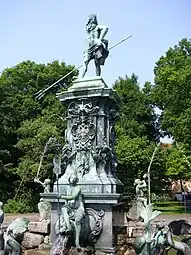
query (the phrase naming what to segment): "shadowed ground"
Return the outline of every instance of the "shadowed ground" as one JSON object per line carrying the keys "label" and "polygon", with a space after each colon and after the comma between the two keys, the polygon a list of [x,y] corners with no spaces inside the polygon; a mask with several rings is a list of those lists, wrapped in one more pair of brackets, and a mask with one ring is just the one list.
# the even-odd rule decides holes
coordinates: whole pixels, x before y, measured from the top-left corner
{"label": "shadowed ground", "polygon": [[[158,216],[155,220],[156,221],[165,221],[166,224],[164,225],[168,225],[168,223],[174,220],[182,219],[187,220],[191,225],[191,214],[187,213],[189,214],[162,214]],[[19,217],[21,217],[29,219],[31,221],[38,221],[38,213],[32,213],[28,214],[5,214],[4,224],[2,225],[7,226],[12,221]]]}
{"label": "shadowed ground", "polygon": [[15,221],[15,219],[20,217],[29,219],[31,221],[38,221],[39,215],[38,213],[32,213],[28,214],[5,214],[5,216],[3,226],[5,226],[5,227],[9,225],[14,219]]}

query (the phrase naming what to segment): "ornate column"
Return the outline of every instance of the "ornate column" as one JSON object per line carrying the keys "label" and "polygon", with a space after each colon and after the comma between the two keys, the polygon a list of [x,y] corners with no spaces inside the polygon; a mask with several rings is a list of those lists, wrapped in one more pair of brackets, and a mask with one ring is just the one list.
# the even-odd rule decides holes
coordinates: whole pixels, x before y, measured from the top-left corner
{"label": "ornate column", "polygon": [[73,173],[77,175],[79,179],[79,184],[81,185],[83,193],[116,193],[121,190],[122,184],[115,175],[117,160],[114,149],[114,145],[115,139],[114,126],[117,113],[117,103],[120,99],[115,91],[107,87],[107,86],[101,77],[98,76],[90,79],[77,79],[68,90],[57,95],[60,101],[68,107],[66,138],[66,144],[63,149],[62,158],[62,170],[64,173],[59,180],[60,193],[67,193],[68,180],[69,176]]}

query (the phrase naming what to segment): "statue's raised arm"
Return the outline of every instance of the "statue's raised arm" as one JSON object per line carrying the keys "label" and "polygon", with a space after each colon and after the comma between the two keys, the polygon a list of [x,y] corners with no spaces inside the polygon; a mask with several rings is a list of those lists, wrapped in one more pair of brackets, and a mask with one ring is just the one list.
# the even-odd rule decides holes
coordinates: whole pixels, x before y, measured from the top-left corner
{"label": "statue's raised arm", "polygon": [[108,27],[105,25],[97,25],[98,36],[100,41],[102,42],[102,41],[107,33],[108,31]]}
{"label": "statue's raised arm", "polygon": [[88,65],[91,60],[94,60],[96,69],[96,75],[99,76],[101,75],[101,65],[104,65],[105,61],[105,60],[108,56],[109,52],[108,47],[108,40],[104,39],[108,31],[108,27],[105,25],[99,25],[97,20],[97,16],[95,14],[91,14],[93,15],[90,15],[88,21],[86,25],[86,32],[88,43],[88,45],[83,54],[84,60],[84,67],[82,77],[84,77],[87,71]]}

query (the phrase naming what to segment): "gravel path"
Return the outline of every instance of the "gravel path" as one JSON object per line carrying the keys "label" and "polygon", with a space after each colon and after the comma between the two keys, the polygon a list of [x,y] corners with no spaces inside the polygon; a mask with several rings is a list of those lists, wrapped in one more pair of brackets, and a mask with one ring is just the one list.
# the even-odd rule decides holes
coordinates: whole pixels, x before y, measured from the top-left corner
{"label": "gravel path", "polygon": [[[158,221],[165,221],[166,224],[164,225],[168,225],[169,222],[175,220],[182,219],[187,220],[191,225],[191,214],[161,214],[154,220],[155,222]],[[5,214],[4,224],[2,225],[6,226],[12,222],[14,220],[19,217],[22,217],[27,218],[31,221],[38,221],[38,213],[32,213],[30,214]]]}
{"label": "gravel path", "polygon": [[162,214],[158,216],[155,220],[156,222],[156,220],[165,221],[166,223],[167,226],[168,224],[168,223],[174,220],[178,220],[183,219],[188,221],[190,225],[191,223],[191,214],[187,213],[188,214]]}
{"label": "gravel path", "polygon": [[29,219],[31,221],[38,221],[39,215],[38,213],[31,213],[29,214],[5,214],[4,222],[3,224],[4,226],[8,226],[11,222],[17,218],[19,218],[20,217]]}

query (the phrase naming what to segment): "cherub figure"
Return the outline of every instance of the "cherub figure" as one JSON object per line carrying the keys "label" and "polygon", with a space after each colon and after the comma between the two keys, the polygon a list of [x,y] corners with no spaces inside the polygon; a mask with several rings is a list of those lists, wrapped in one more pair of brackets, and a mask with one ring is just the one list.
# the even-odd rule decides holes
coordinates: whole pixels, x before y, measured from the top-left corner
{"label": "cherub figure", "polygon": [[47,221],[49,219],[50,215],[51,206],[49,202],[43,200],[45,199],[41,198],[39,204],[38,202],[39,217],[39,221]]}
{"label": "cherub figure", "polygon": [[145,174],[144,173],[143,180],[137,179],[134,181],[134,185],[136,185],[136,192],[137,202],[141,202],[145,208],[147,205],[147,199],[144,195],[144,190],[147,186],[145,179],[147,178],[147,175]]}
{"label": "cherub figure", "polygon": [[38,183],[44,187],[44,193],[50,193],[50,188],[51,180],[49,179],[45,179],[44,182],[41,182],[38,178],[34,178],[34,182],[37,183]]}

